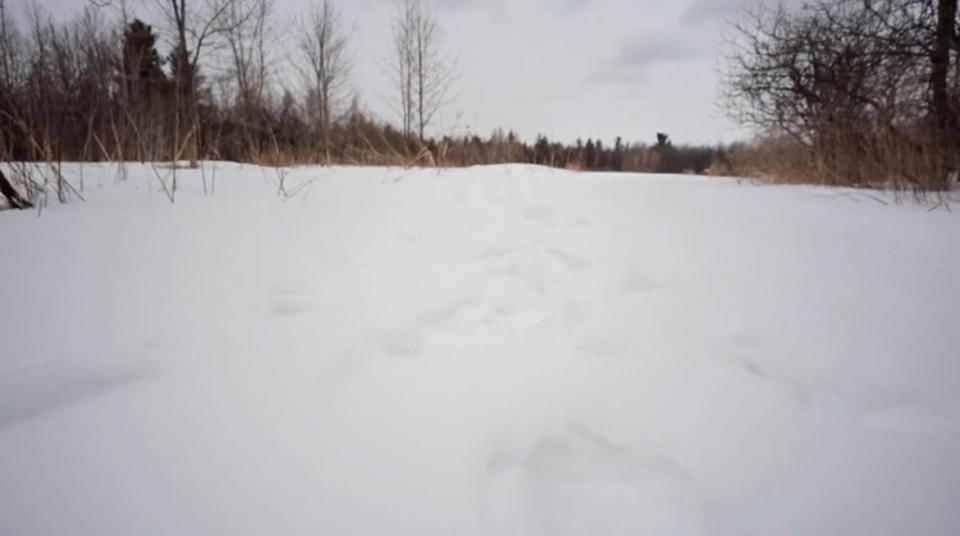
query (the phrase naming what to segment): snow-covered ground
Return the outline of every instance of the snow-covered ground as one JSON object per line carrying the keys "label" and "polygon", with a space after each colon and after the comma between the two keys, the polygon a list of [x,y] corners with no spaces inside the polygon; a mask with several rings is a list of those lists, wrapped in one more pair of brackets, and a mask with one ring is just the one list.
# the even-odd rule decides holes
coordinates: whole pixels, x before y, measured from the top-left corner
{"label": "snow-covered ground", "polygon": [[[471,534],[670,535],[960,535],[960,215],[913,204],[882,204],[881,194],[816,188],[743,185],[728,179],[573,173],[523,166],[436,171],[371,168],[302,168],[289,172],[288,188],[314,180],[289,201],[277,198],[274,171],[232,164],[205,164],[208,183],[216,169],[216,195],[202,195],[199,172],[181,171],[177,204],[167,202],[147,167],[131,165],[129,180],[116,185],[114,166],[83,166],[87,202],[0,215],[0,534],[85,535],[182,534],[467,535]],[[66,176],[78,180],[80,167],[71,165]]]}

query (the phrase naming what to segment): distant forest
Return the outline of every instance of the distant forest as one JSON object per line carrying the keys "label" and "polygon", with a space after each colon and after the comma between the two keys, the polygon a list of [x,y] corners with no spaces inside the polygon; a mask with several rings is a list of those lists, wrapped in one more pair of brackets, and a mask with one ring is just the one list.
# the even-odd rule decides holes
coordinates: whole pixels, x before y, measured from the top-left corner
{"label": "distant forest", "polygon": [[566,144],[539,137],[529,144],[510,131],[498,130],[488,137],[427,135],[450,98],[458,73],[442,51],[436,15],[423,0],[397,0],[389,62],[397,115],[394,123],[370,116],[347,90],[352,59],[348,51],[349,32],[333,0],[319,0],[292,22],[278,20],[271,0],[157,0],[152,25],[127,10],[123,0],[91,3],[77,19],[58,23],[35,2],[20,25],[0,0],[0,151],[5,161],[189,161],[216,159],[275,165],[305,164],[414,165],[452,166],[520,162],[583,170],[707,173],[770,178],[774,180],[933,190],[949,189],[960,163],[960,43],[956,0],[813,0],[797,11],[773,4],[743,13],[723,62],[724,105],[732,118],[758,132],[757,139],[724,147],[674,145],[667,133],[650,132],[649,144],[589,138]]}

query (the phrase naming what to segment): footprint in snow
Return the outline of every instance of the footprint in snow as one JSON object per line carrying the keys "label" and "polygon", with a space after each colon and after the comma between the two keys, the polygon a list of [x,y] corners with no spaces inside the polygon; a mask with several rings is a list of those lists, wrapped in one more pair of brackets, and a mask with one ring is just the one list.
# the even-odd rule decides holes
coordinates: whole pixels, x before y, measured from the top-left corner
{"label": "footprint in snow", "polygon": [[[606,526],[616,534],[638,534],[713,533],[720,524],[697,478],[668,457],[644,452],[622,445],[583,425],[571,423],[563,433],[543,435],[527,448],[500,448],[488,458],[483,512],[489,523],[500,529],[521,530],[531,533],[575,533],[577,528]],[[606,522],[611,516],[620,519],[615,528]]]}
{"label": "footprint in snow", "polygon": [[776,361],[771,359],[772,349],[763,337],[747,329],[738,329],[728,336],[728,342],[722,344],[717,347],[721,355],[740,368],[742,372],[750,376],[759,382],[774,386],[792,398],[799,407],[810,410],[817,398],[830,403],[831,394],[824,397],[816,389],[797,378],[793,377],[777,365]]}
{"label": "footprint in snow", "polygon": [[549,247],[538,242],[518,248],[490,248],[481,252],[476,258],[486,262],[486,272],[491,275],[515,277],[523,281],[542,295],[547,294],[547,286],[562,287],[567,279],[590,268],[591,264],[588,260],[559,249]]}

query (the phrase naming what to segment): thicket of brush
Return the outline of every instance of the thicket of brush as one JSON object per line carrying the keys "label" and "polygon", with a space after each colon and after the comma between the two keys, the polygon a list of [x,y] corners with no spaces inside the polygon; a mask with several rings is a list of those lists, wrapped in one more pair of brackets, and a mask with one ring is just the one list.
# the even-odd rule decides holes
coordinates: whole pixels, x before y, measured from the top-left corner
{"label": "thicket of brush", "polygon": [[720,155],[716,167],[735,174],[758,175],[788,182],[814,182],[819,184],[888,187],[918,191],[943,191],[953,186],[960,163],[960,43],[958,39],[957,0],[813,0],[796,9],[762,6],[751,11],[736,29],[734,54],[729,58],[725,81],[727,103],[733,116],[742,123],[766,133],[758,142],[733,148]]}

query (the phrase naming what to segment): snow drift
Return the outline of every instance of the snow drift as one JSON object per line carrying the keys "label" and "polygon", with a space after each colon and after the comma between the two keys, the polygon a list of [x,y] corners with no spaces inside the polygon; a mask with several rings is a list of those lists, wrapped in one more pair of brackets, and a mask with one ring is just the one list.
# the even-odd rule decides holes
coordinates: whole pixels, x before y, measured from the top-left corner
{"label": "snow drift", "polygon": [[860,192],[802,187],[762,187],[701,178],[571,173],[519,165],[439,171],[372,168],[295,168],[287,178],[288,188],[311,181],[289,200],[279,199],[273,171],[248,166],[206,163],[206,181],[216,180],[215,195],[202,195],[199,171],[181,171],[176,205],[163,198],[148,167],[131,166],[129,180],[115,185],[113,166],[68,166],[68,178],[85,173],[87,203],[0,215],[0,534],[722,534],[960,534],[960,357],[957,312],[960,285],[960,218],[909,204],[883,204]]}

